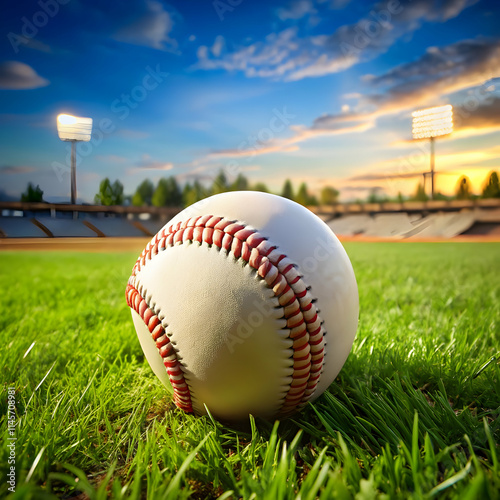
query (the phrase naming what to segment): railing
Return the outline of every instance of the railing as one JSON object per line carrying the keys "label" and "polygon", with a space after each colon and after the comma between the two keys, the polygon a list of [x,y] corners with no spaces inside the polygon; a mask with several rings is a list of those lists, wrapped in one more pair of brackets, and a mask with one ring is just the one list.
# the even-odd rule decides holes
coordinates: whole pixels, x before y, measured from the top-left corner
{"label": "railing", "polygon": [[130,214],[134,215],[149,214],[153,216],[168,217],[172,217],[178,213],[181,209],[180,207],[164,207],[144,206],[144,207],[116,205],[112,206],[73,204],[46,203],[40,202],[11,202],[0,201],[0,210],[29,212],[31,213],[48,212],[55,217],[56,212],[79,214],[77,213],[90,214],[110,214],[126,216]]}
{"label": "railing", "polygon": [[[314,213],[334,216],[348,214],[371,213],[420,212],[426,212],[457,211],[465,209],[500,209],[500,199],[477,199],[473,200],[451,200],[447,201],[435,200],[422,202],[410,201],[401,202],[361,203],[340,203],[329,206],[319,206],[309,207]],[[172,217],[180,211],[182,207],[163,207],[145,206],[141,207],[131,206],[113,206],[65,204],[30,202],[11,202],[0,201],[0,210],[12,212],[17,211],[34,213],[49,212],[51,216],[55,217],[57,212],[68,213],[73,213],[74,218],[77,218],[79,213],[86,214],[111,214],[124,216],[146,214],[161,218]]]}

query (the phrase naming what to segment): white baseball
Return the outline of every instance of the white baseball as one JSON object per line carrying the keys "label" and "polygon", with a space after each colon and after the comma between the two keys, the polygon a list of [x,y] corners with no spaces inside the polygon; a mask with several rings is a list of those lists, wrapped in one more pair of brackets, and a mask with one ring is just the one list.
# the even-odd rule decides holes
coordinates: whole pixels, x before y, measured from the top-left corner
{"label": "white baseball", "polygon": [[227,421],[246,419],[249,414],[266,418],[284,418],[319,397],[333,381],[342,367],[351,349],[358,323],[358,297],[356,281],[349,258],[335,235],[323,221],[301,205],[278,196],[257,192],[246,191],[220,194],[201,201],[183,210],[158,232],[140,256],[129,281],[126,294],[139,340],[150,365],[163,384],[172,386],[177,406],[200,415],[209,410],[216,418]]}

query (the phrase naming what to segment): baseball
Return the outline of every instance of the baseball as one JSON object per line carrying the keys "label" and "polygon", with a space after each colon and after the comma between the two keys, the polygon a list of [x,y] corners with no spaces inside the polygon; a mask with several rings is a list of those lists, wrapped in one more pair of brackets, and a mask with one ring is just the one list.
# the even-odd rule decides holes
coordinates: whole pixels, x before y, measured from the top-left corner
{"label": "baseball", "polygon": [[349,258],[335,235],[323,221],[301,205],[279,196],[259,192],[243,191],[216,195],[198,202],[179,213],[157,233],[137,260],[127,286],[126,295],[141,346],[152,369],[165,386],[172,386],[174,401],[179,408],[200,415],[210,412],[218,420],[235,421],[247,419],[249,414],[266,418],[286,418],[320,396],[331,384],[341,369],[351,349],[358,323],[358,296],[356,280]]}

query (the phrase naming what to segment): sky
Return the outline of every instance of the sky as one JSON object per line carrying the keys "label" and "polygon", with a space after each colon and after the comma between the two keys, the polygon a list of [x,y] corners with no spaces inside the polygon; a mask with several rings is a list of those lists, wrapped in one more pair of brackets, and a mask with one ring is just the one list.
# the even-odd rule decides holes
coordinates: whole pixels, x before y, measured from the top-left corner
{"label": "sky", "polygon": [[0,199],[18,199],[30,181],[41,188],[47,201],[68,202],[70,195],[70,145],[57,137],[56,117],[61,113],[93,118],[92,140],[77,145],[77,176],[78,202],[92,202],[103,178],[120,179],[129,195],[146,177],[156,183],[162,177],[175,176],[180,185],[197,180],[210,184],[221,169],[230,182],[241,172],[251,183],[262,182],[278,194],[287,178],[296,186],[305,181],[313,194],[328,184],[340,190],[342,201],[366,197],[374,188],[382,195],[411,194],[429,166],[429,142],[411,140],[412,111],[441,104],[453,104],[455,129],[451,135],[436,139],[437,190],[451,194],[460,174],[468,174],[477,193],[489,171],[500,169],[500,3],[496,0],[288,0],[284,1],[264,0],[130,0],[122,3],[93,0],[8,1],[4,3],[0,24]]}

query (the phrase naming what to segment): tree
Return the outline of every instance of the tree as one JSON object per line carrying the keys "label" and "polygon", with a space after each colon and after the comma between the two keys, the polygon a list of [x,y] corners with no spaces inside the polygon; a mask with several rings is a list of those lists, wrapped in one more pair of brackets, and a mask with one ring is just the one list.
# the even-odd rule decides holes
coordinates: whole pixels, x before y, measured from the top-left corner
{"label": "tree", "polygon": [[324,205],[333,205],[337,203],[339,195],[339,191],[334,188],[330,186],[326,186],[322,188],[320,196],[321,204]]}
{"label": "tree", "polygon": [[295,200],[298,203],[305,206],[309,205],[310,200],[310,196],[309,196],[306,183],[302,183],[299,187]]}
{"label": "tree", "polygon": [[138,206],[151,205],[152,198],[154,191],[154,187],[152,182],[148,178],[139,185],[135,193],[132,198],[132,203],[134,206]]}
{"label": "tree", "polygon": [[112,200],[112,192],[111,183],[108,177],[102,180],[99,186],[99,192],[95,195],[94,199],[94,203],[98,205],[102,205],[107,206],[113,205]]}
{"label": "tree", "polygon": [[247,179],[240,173],[235,180],[231,185],[230,190],[233,191],[239,191],[248,190],[249,188],[249,184]]}
{"label": "tree", "polygon": [[463,175],[459,178],[455,190],[456,198],[460,200],[470,199],[472,194],[471,184],[470,180],[467,176]]}
{"label": "tree", "polygon": [[94,202],[95,204],[107,206],[115,205],[119,205],[123,204],[124,199],[123,192],[123,184],[117,179],[112,185],[108,177],[101,181],[99,188],[99,192],[95,195]]}
{"label": "tree", "polygon": [[229,185],[227,181],[227,179],[223,171],[221,170],[215,179],[212,186],[212,191],[211,189],[212,194],[218,194],[229,191]]}
{"label": "tree", "polygon": [[197,179],[192,187],[189,183],[184,186],[182,197],[184,206],[188,206],[206,197],[207,195],[206,191]]}
{"label": "tree", "polygon": [[500,198],[500,183],[498,173],[495,171],[491,171],[489,176],[484,186],[482,194],[482,198]]}
{"label": "tree", "polygon": [[169,198],[169,188],[167,184],[167,179],[164,178],[160,179],[152,197],[152,205],[158,207],[162,207],[167,205]]}
{"label": "tree", "polygon": [[167,178],[161,178],[153,194],[152,199],[152,204],[157,207],[168,206],[180,206],[182,202],[182,195],[179,187],[174,177]]}
{"label": "tree", "polygon": [[34,186],[31,182],[27,184],[27,188],[25,192],[21,194],[21,202],[43,202],[43,192],[39,186],[40,185]]}
{"label": "tree", "polygon": [[258,191],[268,193],[269,191],[267,187],[264,183],[260,182],[258,182],[251,188],[255,191]]}
{"label": "tree", "polygon": [[428,197],[425,191],[424,187],[422,183],[418,183],[415,193],[411,199],[414,201],[427,201]]}
{"label": "tree", "polygon": [[294,199],[293,189],[291,181],[287,179],[284,184],[283,189],[281,195],[282,197],[287,198],[291,200],[295,200]]}
{"label": "tree", "polygon": [[112,186],[112,190],[114,198],[114,204],[117,205],[122,205],[124,202],[124,187],[122,183],[118,180],[115,180],[115,181]]}

